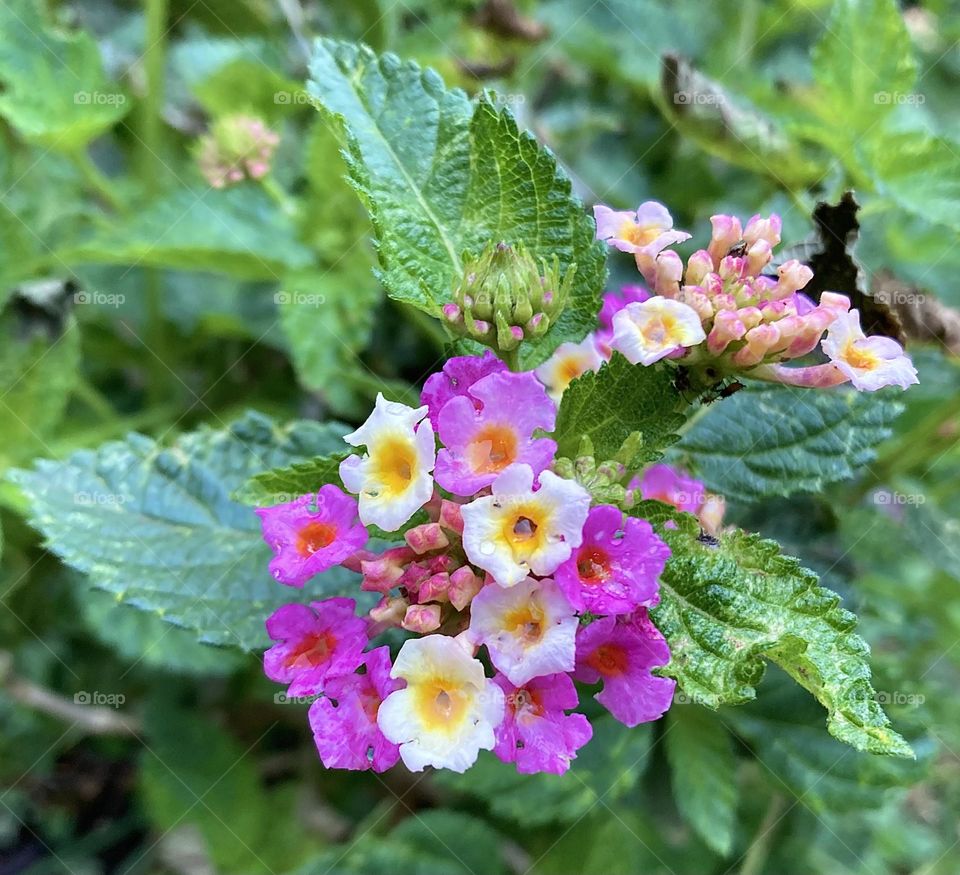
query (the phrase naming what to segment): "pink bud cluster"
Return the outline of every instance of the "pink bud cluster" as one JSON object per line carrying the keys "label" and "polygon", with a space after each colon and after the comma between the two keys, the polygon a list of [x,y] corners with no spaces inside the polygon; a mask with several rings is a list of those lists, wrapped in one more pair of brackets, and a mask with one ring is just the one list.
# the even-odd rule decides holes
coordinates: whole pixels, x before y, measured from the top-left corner
{"label": "pink bud cluster", "polygon": [[247,178],[255,180],[261,179],[269,173],[273,155],[279,143],[279,136],[267,127],[261,119],[245,115],[230,115],[217,120],[206,135],[199,141],[197,159],[201,172],[211,186],[220,189],[238,183]]}
{"label": "pink bud cluster", "polygon": [[[712,216],[712,235],[707,248],[695,251],[685,262],[670,246],[688,239],[690,235],[672,230],[672,218],[663,206],[650,201],[635,211],[617,212],[601,205],[595,208],[598,239],[632,255],[651,292],[646,299],[627,301],[613,317],[609,336],[598,335],[600,353],[618,350],[634,364],[650,365],[662,359],[681,360],[686,367],[708,364],[717,376],[735,373],[801,386],[828,386],[850,381],[856,389],[871,390],[892,384],[905,388],[918,380],[912,364],[896,341],[863,335],[858,315],[845,295],[823,291],[817,304],[802,292],[814,276],[810,268],[794,258],[772,268],[774,248],[780,243],[781,217],[755,215],[744,225],[733,215]],[[822,352],[831,360],[817,369],[803,368],[796,373],[782,364],[811,354],[822,343]]]}

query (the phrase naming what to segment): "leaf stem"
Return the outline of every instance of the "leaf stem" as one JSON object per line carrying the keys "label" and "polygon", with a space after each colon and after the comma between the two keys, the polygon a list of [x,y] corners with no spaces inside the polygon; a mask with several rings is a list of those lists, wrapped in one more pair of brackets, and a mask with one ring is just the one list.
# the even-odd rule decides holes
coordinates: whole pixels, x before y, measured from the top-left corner
{"label": "leaf stem", "polygon": [[70,153],[70,157],[82,176],[88,188],[114,211],[120,214],[126,210],[122,199],[117,193],[111,180],[98,168],[85,149],[82,147]]}
{"label": "leaf stem", "polygon": [[786,801],[783,796],[776,794],[770,800],[767,810],[747,851],[739,875],[761,875],[768,856],[773,832],[781,817]]}

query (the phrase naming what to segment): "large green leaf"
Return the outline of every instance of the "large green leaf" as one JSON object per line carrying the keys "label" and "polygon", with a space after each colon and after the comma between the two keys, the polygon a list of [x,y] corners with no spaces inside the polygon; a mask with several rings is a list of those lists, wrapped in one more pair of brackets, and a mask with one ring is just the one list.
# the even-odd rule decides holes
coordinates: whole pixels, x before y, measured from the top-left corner
{"label": "large green leaf", "polygon": [[279,280],[290,271],[304,268],[312,262],[312,253],[298,241],[294,224],[257,184],[251,182],[221,190],[179,189],[146,206],[132,217],[80,244],[77,248],[57,253],[67,263],[94,263],[150,266],[214,272],[245,279]]}
{"label": "large green leaf", "polygon": [[244,504],[258,506],[270,506],[291,501],[297,497],[317,491],[322,485],[340,483],[339,470],[340,463],[349,455],[349,449],[345,445],[343,450],[315,457],[290,465],[259,472],[252,477],[233,494],[234,499]]}
{"label": "large green leaf", "polygon": [[5,0],[0,6],[0,86],[0,112],[22,136],[51,148],[69,150],[81,147],[120,119],[129,107],[129,100],[119,87],[105,78],[96,42],[85,33],[71,33],[47,23],[42,3],[35,0]]}
{"label": "large green leaf", "polygon": [[157,613],[169,622],[191,629],[201,641],[257,649],[266,642],[263,619],[281,603],[347,591],[354,576],[337,568],[314,579],[303,592],[276,584],[267,570],[271,552],[261,538],[259,521],[250,509],[231,500],[230,493],[258,471],[323,454],[341,445],[342,428],[301,421],[280,427],[262,415],[250,413],[226,429],[203,428],[180,437],[167,449],[147,437],[132,434],[125,441],[108,443],[96,451],[81,451],[61,462],[40,460],[32,471],[18,470],[10,475],[30,499],[30,521],[44,534],[47,546],[68,564],[86,573],[92,585],[113,592],[120,601]]}
{"label": "large green leaf", "polygon": [[875,459],[875,446],[891,434],[889,425],[902,408],[898,402],[874,395],[843,389],[812,391],[768,384],[748,383],[745,388],[731,397],[717,402],[683,437],[677,447],[683,462],[695,471],[712,490],[731,498],[750,501],[767,496],[819,491],[828,484],[853,477],[855,470]]}
{"label": "large green leaf", "polygon": [[674,529],[660,528],[673,553],[662,575],[662,602],[651,614],[670,644],[672,659],[663,674],[676,678],[685,696],[710,707],[753,700],[767,659],[777,664],[817,698],[826,709],[829,733],[860,750],[910,757],[913,751],[900,735],[891,729],[872,687],[868,645],[854,631],[856,617],[839,606],[840,597],[819,585],[817,575],[801,566],[798,560],[781,554],[777,543],[737,530],[722,535],[720,539],[700,538],[699,527],[687,515],[680,515]]}
{"label": "large green leaf", "polygon": [[716,715],[701,707],[676,705],[669,713],[668,724],[664,737],[670,767],[675,801],[684,817],[710,847],[724,857],[730,854],[733,844],[738,794],[735,759],[730,736]]}
{"label": "large green leaf", "polygon": [[503,763],[491,754],[482,754],[476,765],[462,776],[444,772],[437,774],[436,779],[443,786],[482,798],[496,815],[526,827],[556,822],[571,823],[586,815],[601,799],[611,802],[622,797],[635,786],[644,772],[652,741],[649,725],[628,729],[607,716],[592,721],[595,736],[580,752],[566,775],[546,774],[520,775],[512,764]]}
{"label": "large green leaf", "polygon": [[446,90],[437,73],[388,55],[378,56],[365,47],[321,39],[316,43],[311,69],[310,90],[345,135],[350,175],[374,222],[383,281],[390,295],[436,316],[463,274],[464,253],[479,254],[489,242],[524,243],[536,257],[559,258],[562,269],[577,264],[576,280],[566,312],[540,343],[523,345],[524,365],[533,366],[564,340],[581,338],[593,325],[604,278],[604,251],[594,240],[593,226],[552,154],[519,129],[511,114],[484,100],[474,104],[459,90]]}
{"label": "large green leaf", "polygon": [[659,457],[663,449],[678,439],[673,432],[683,424],[684,418],[678,411],[684,404],[673,382],[673,371],[665,367],[635,367],[620,355],[616,355],[597,372],[587,372],[572,382],[562,396],[555,433],[560,455],[571,457],[576,454],[582,437],[591,438],[597,459],[611,459],[630,434],[639,430],[643,439],[641,460],[651,461]]}

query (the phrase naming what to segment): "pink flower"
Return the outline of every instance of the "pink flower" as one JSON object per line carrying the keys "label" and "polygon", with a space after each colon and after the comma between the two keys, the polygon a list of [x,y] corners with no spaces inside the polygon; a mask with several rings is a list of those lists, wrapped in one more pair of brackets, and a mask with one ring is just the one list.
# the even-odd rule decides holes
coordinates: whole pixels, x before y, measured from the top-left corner
{"label": "pink flower", "polygon": [[529,465],[536,475],[549,466],[556,450],[556,443],[550,438],[533,439],[534,430],[553,431],[557,410],[541,384],[532,373],[497,372],[472,383],[467,394],[452,398],[444,405],[439,417],[439,436],[445,447],[438,454],[434,476],[438,484],[456,495],[469,496],[491,484],[504,469],[515,462]]}
{"label": "pink flower", "polygon": [[581,628],[577,638],[577,663],[574,677],[582,682],[593,683],[603,680],[603,690],[594,697],[608,709],[616,719],[630,727],[659,718],[670,707],[675,686],[674,680],[654,676],[650,669],[669,663],[670,652],[664,638],[647,618],[646,609],[640,608],[633,620],[608,616]]}
{"label": "pink flower", "polygon": [[625,518],[619,509],[610,505],[602,505],[591,510],[583,529],[583,543],[555,573],[555,581],[574,608],[602,615],[630,613],[639,606],[652,606],[659,601],[659,577],[671,552],[668,546],[656,536],[648,522],[632,517]]}
{"label": "pink flower", "polygon": [[426,380],[421,395],[421,403],[429,407],[428,417],[435,431],[439,430],[439,418],[440,412],[448,401],[455,397],[464,396],[471,400],[475,405],[479,402],[468,394],[470,389],[475,382],[491,374],[507,370],[507,366],[489,350],[485,350],[482,356],[466,356],[451,358],[444,365],[441,371],[433,374]]}
{"label": "pink flower", "polygon": [[324,485],[316,495],[305,495],[291,502],[255,510],[261,519],[263,538],[276,554],[270,563],[270,570],[275,579],[285,584],[300,587],[313,576],[342,562],[362,548],[367,540],[367,529],[359,522],[357,501],[332,485]]}
{"label": "pink flower", "polygon": [[640,486],[642,498],[656,500],[671,505],[679,510],[697,515],[704,502],[705,488],[702,482],[688,476],[683,471],[662,463],[651,466],[644,474]]}
{"label": "pink flower", "polygon": [[595,205],[596,239],[604,241],[622,251],[631,253],[651,260],[666,247],[691,238],[689,233],[673,230],[673,220],[666,207],[655,201],[648,201],[641,204],[636,211],[615,211],[603,205]]}
{"label": "pink flower", "polygon": [[562,774],[568,770],[577,750],[592,738],[592,728],[584,715],[563,713],[579,704],[576,689],[568,674],[558,673],[533,679],[521,687],[515,687],[503,674],[497,674],[493,680],[505,693],[505,717],[497,728],[494,752],[502,761],[516,763],[517,771],[524,774],[543,772]]}
{"label": "pink flower", "polygon": [[399,759],[399,746],[388,741],[378,727],[377,716],[381,704],[388,695],[404,686],[403,681],[390,678],[391,666],[389,648],[383,645],[365,654],[363,662],[366,668],[365,674],[352,674],[331,678],[325,691],[325,697],[313,702],[309,710],[309,719],[319,755],[325,767],[382,772],[392,767]]}
{"label": "pink flower", "polygon": [[833,365],[861,391],[874,391],[885,386],[896,385],[903,389],[918,382],[917,373],[911,361],[897,342],[881,335],[866,337],[862,330],[858,311],[852,310],[847,313],[840,314],[831,322],[826,336],[822,342],[822,349],[829,357]]}
{"label": "pink flower", "polygon": [[337,597],[307,604],[289,604],[281,606],[266,621],[267,633],[277,643],[264,654],[265,673],[271,680],[290,684],[287,695],[295,697],[315,695],[324,691],[324,686],[330,678],[351,673],[359,666],[367,639],[365,621],[355,615],[355,603],[352,599]]}

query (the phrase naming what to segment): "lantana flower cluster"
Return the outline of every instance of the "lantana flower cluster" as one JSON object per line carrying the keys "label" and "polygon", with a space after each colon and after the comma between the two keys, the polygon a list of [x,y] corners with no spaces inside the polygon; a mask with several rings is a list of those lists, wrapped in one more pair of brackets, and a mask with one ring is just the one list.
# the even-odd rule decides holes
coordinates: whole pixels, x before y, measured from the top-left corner
{"label": "lantana flower cluster", "polygon": [[[736,374],[803,387],[825,387],[848,383],[865,392],[896,384],[904,389],[917,381],[916,370],[898,342],[883,336],[866,336],[848,297],[824,290],[816,303],[802,292],[814,275],[809,267],[792,258],[773,268],[773,250],[780,243],[781,217],[754,215],[744,226],[736,216],[718,215],[711,217],[712,235],[707,248],[695,251],[686,262],[670,247],[690,239],[690,234],[673,229],[673,220],[665,206],[650,200],[634,211],[616,211],[600,204],[594,208],[598,239],[633,256],[646,286],[629,286],[605,297],[600,329],[579,344],[564,344],[538,372],[557,395],[578,374],[598,368],[616,350],[634,364],[648,366],[665,359],[691,367],[704,366],[719,378]],[[784,363],[809,355],[819,346],[827,362],[791,368]]]}
{"label": "lantana flower cluster", "polygon": [[[322,763],[329,768],[386,770],[401,760],[413,772],[430,766],[464,772],[485,749],[524,772],[564,773],[593,733],[574,685],[602,685],[595,699],[628,727],[660,717],[671,704],[675,681],[653,674],[670,660],[669,647],[647,613],[659,601],[659,577],[671,552],[647,521],[625,514],[618,505],[598,503],[580,483],[555,472],[556,443],[548,436],[556,421],[557,407],[534,373],[514,373],[489,351],[484,356],[453,358],[427,381],[417,409],[379,398],[369,420],[344,440],[357,451],[339,465],[341,486],[329,484],[292,502],[259,509],[265,539],[274,551],[270,572],[279,583],[303,588],[318,574],[338,564],[360,573],[359,589],[379,595],[379,602],[362,617],[353,599],[339,597],[280,607],[266,623],[274,644],[264,657],[267,676],[288,686],[288,696],[314,697],[308,714]],[[709,511],[702,485],[665,466],[655,466],[628,486],[630,492],[685,507],[720,525],[716,506]],[[393,660],[387,646],[370,643],[389,628],[408,634]],[[379,551],[371,549],[370,536],[403,531],[403,542]]]}

